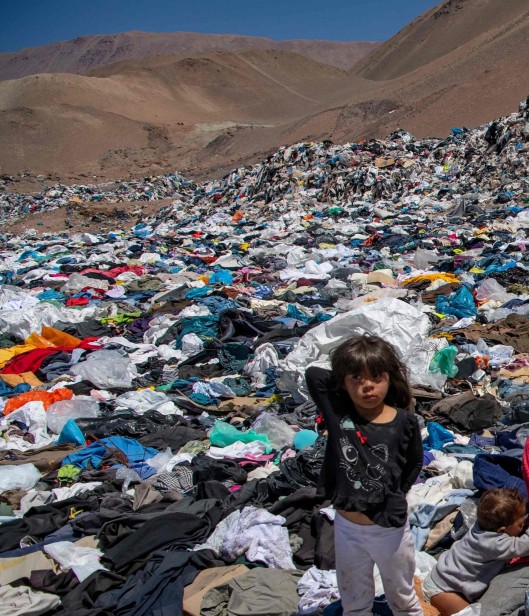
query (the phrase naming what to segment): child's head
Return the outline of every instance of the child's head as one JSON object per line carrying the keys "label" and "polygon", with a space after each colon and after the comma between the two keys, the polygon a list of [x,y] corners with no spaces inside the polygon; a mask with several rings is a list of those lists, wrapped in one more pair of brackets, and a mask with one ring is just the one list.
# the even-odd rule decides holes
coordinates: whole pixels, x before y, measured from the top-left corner
{"label": "child's head", "polygon": [[477,520],[481,529],[485,530],[505,533],[511,536],[518,536],[522,530],[526,515],[526,502],[524,497],[518,490],[511,488],[499,488],[497,489],[491,489],[485,492],[480,499],[477,509]]}
{"label": "child's head", "polygon": [[346,379],[356,379],[360,382],[364,379],[372,379],[376,383],[387,383],[387,392],[385,396],[385,402],[390,405],[405,408],[409,408],[411,401],[411,393],[405,365],[400,360],[394,347],[379,336],[365,335],[348,339],[337,347],[331,355],[332,376],[341,386],[345,386]]}

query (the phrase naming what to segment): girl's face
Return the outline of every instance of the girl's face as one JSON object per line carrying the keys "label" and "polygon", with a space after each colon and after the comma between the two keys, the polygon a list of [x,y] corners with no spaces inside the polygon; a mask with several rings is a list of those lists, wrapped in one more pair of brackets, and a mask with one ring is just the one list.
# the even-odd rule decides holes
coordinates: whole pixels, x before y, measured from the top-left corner
{"label": "girl's face", "polygon": [[390,383],[388,372],[384,372],[379,375],[371,376],[347,375],[344,380],[344,388],[348,394],[358,411],[366,410],[367,411],[372,411],[384,405],[384,401],[387,395]]}

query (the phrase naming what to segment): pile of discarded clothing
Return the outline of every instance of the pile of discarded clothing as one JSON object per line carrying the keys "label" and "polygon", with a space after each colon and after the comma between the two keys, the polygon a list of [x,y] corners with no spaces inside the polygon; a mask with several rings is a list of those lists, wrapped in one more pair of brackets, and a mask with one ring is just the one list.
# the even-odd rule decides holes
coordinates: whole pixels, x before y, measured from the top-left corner
{"label": "pile of discarded clothing", "polygon": [[[333,543],[334,508],[315,496],[327,440],[318,412],[307,391],[304,374],[309,365],[329,366],[329,352],[351,334],[377,333],[395,345],[409,370],[425,448],[423,471],[408,495],[409,517],[417,550],[418,579],[430,571],[434,557],[464,535],[474,520],[479,493],[490,487],[515,486],[527,495],[520,460],[529,431],[529,240],[528,109],[524,102],[517,112],[475,130],[454,128],[448,138],[419,140],[400,130],[386,140],[352,144],[302,143],[282,149],[259,165],[237,169],[223,178],[197,186],[174,174],[156,188],[175,202],[128,232],[118,229],[106,234],[2,234],[0,241],[0,606],[0,614],[135,615],[189,614],[193,616],[339,614]],[[510,567],[497,577],[481,601],[486,616],[517,614],[524,602],[529,573],[522,567]],[[38,197],[39,208],[53,207],[78,193],[65,189]],[[373,613],[389,614],[379,579]],[[4,197],[4,214],[15,201]],[[19,196],[15,211],[29,203]],[[93,199],[104,190],[91,187]]]}
{"label": "pile of discarded clothing", "polygon": [[[44,188],[39,194],[24,194],[3,190],[0,194],[0,222],[14,221],[24,215],[44,211],[48,211],[64,205],[77,206],[84,204],[104,202],[109,203],[148,201],[155,201],[182,193],[190,192],[194,187],[194,183],[179,174],[166,174],[161,176],[149,177],[138,180],[111,182],[100,184],[78,185],[67,185],[59,184]],[[1,184],[7,188],[11,184],[4,180]]]}

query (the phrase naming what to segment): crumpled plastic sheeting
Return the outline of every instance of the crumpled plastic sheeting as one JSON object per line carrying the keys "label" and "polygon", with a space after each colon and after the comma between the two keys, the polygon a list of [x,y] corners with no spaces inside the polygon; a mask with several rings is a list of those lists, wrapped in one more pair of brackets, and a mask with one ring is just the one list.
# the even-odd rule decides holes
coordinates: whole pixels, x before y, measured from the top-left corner
{"label": "crumpled plastic sheeting", "polygon": [[23,437],[11,434],[7,440],[4,438],[0,439],[0,450],[16,449],[23,451],[51,445],[54,441],[55,437],[49,435],[47,429],[48,423],[48,419],[42,402],[36,401],[34,402],[29,402],[11,413],[6,417],[1,419],[0,425],[9,424],[18,421],[27,426],[29,433],[34,437],[34,443],[24,439]]}
{"label": "crumpled plastic sheeting", "polygon": [[98,387],[103,388],[112,388],[116,387],[129,388],[132,386],[132,379],[136,374],[135,368],[127,358],[125,358],[116,351],[108,351],[104,350],[97,351],[89,355],[87,360],[79,363],[72,367],[71,372],[93,383]]}
{"label": "crumpled plastic sheeting", "polygon": [[22,489],[27,490],[34,487],[41,477],[40,471],[32,464],[23,464],[19,465],[8,465],[0,466],[0,493],[4,491],[16,489]]}
{"label": "crumpled plastic sheeting", "polygon": [[3,286],[0,290],[0,334],[10,334],[25,340],[32,332],[40,332],[43,326],[50,326],[59,321],[75,323],[80,323],[102,312],[97,306],[89,306],[80,310],[63,307],[59,308],[46,302],[38,302],[35,297],[25,293],[21,293],[19,288],[15,289]]}
{"label": "crumpled plastic sheeting", "polygon": [[266,383],[266,370],[272,367],[279,367],[279,356],[277,351],[273,345],[269,343],[264,343],[256,349],[253,359],[249,361],[243,370],[243,373],[251,377],[252,385],[256,388],[263,387]]}
{"label": "crumpled plastic sheeting", "polygon": [[127,408],[132,410],[136,413],[141,415],[145,413],[149,410],[155,410],[164,415],[182,414],[182,411],[178,409],[176,405],[162,392],[158,392],[147,389],[144,390],[127,392],[117,397],[115,401],[116,408]]}
{"label": "crumpled plastic sheeting", "polygon": [[283,525],[286,519],[281,516],[276,516],[263,509],[250,506],[240,511],[235,511],[219,523],[205,544],[195,546],[193,550],[211,549],[218,553],[220,557],[229,561],[234,561],[244,554],[249,561],[262,563],[269,567],[273,567],[281,569],[296,569],[292,559],[292,551],[289,541],[288,530]]}
{"label": "crumpled plastic sheeting", "polygon": [[[434,355],[429,349],[426,339],[430,326],[427,316],[419,309],[400,300],[384,298],[375,302],[364,304],[354,310],[340,315],[312,329],[302,337],[293,350],[280,364],[282,372],[281,383],[283,388],[290,391],[297,403],[305,401],[308,397],[304,376],[306,368],[312,365],[330,366],[329,353],[343,341],[355,334],[360,336],[364,334],[378,335],[394,345],[410,369],[411,382],[415,383],[428,382],[426,371],[429,363],[416,362],[417,352],[421,350],[427,355]],[[413,355],[409,350],[413,345]]]}
{"label": "crumpled plastic sheeting", "polygon": [[46,545],[42,549],[65,569],[72,569],[79,581],[82,582],[93,573],[98,570],[107,570],[104,566],[100,564],[99,560],[103,554],[101,551],[95,548],[76,546],[72,543],[67,541],[61,541]]}

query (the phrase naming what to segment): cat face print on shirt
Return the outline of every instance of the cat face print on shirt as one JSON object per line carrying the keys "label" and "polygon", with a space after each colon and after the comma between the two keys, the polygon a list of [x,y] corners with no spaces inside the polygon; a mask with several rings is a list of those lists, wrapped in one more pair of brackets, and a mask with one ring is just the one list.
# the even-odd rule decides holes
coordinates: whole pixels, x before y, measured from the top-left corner
{"label": "cat face print on shirt", "polygon": [[372,446],[354,423],[350,417],[345,417],[340,424],[342,435],[339,440],[340,444],[340,458],[339,465],[344,469],[348,479],[355,489],[368,492],[381,491],[383,487],[382,479],[387,472],[385,466],[389,457],[388,446],[382,443]]}

